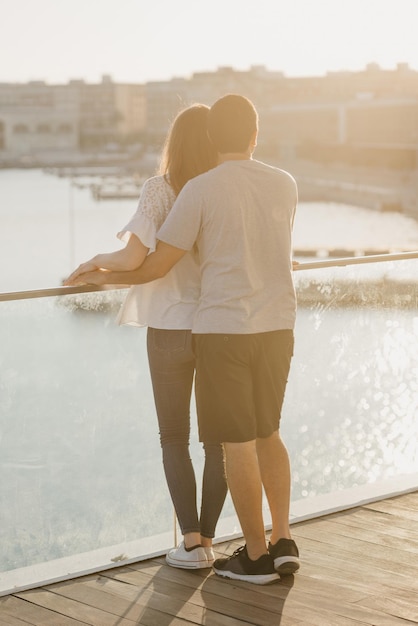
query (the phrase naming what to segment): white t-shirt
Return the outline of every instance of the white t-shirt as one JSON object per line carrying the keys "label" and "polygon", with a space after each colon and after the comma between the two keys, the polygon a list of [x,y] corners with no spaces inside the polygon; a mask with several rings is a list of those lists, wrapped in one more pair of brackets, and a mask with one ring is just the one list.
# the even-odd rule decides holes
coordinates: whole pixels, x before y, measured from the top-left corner
{"label": "white t-shirt", "polygon": [[294,328],[296,309],[296,299],[292,273],[292,228],[297,199],[297,188],[294,178],[288,173],[255,160],[228,161],[188,182],[178,196],[168,217],[158,232],[158,239],[181,249],[191,250],[196,243],[201,266],[201,294],[192,329],[193,333],[236,333],[249,334]]}
{"label": "white t-shirt", "polygon": [[[131,286],[117,319],[117,323],[139,326],[148,326],[161,329],[191,329],[194,316],[200,292],[200,272],[195,256],[191,253],[187,253],[166,276],[155,281],[141,285]],[[129,222],[117,236],[126,242],[134,233],[150,251],[154,252],[157,241],[156,234],[172,207],[176,197],[174,192],[163,176],[156,176],[147,180],[142,187],[137,210]]]}

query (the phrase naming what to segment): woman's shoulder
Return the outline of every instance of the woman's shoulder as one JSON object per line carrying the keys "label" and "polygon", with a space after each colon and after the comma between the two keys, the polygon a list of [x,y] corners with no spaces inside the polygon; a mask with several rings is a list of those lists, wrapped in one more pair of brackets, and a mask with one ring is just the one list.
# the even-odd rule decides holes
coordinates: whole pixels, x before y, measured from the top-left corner
{"label": "woman's shoulder", "polygon": [[165,218],[168,212],[171,208],[175,200],[175,194],[172,188],[163,175],[158,175],[148,178],[144,183],[141,192],[139,206],[140,212],[154,219],[158,223]]}
{"label": "woman's shoulder", "polygon": [[169,195],[174,197],[174,192],[167,179],[166,175],[154,175],[145,180],[142,190],[151,193],[161,193]]}

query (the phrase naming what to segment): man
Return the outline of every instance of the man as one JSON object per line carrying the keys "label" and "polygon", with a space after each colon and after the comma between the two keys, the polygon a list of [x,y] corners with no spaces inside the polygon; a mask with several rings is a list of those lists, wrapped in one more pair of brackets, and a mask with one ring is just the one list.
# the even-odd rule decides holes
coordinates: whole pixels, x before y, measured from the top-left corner
{"label": "man", "polygon": [[[208,124],[209,136],[218,152],[220,165],[188,182],[179,195],[170,213],[158,234],[159,246],[136,271],[128,272],[94,272],[82,275],[79,281],[96,284],[140,284],[164,276],[188,250],[196,249],[201,267],[201,296],[192,331],[196,356],[196,397],[200,440],[223,442],[225,448],[228,485],[246,543],[230,557],[216,560],[213,567],[218,575],[260,584],[274,582],[281,575],[293,574],[299,567],[299,553],[289,529],[290,465],[286,448],[279,435],[279,422],[293,349],[293,333],[296,311],[296,300],[292,277],[291,236],[297,200],[296,182],[287,172],[252,159],[258,133],[258,115],[253,105],[246,97],[230,94],[220,99],[211,107]],[[266,545],[262,507],[263,486],[267,497],[272,523],[270,542]]]}

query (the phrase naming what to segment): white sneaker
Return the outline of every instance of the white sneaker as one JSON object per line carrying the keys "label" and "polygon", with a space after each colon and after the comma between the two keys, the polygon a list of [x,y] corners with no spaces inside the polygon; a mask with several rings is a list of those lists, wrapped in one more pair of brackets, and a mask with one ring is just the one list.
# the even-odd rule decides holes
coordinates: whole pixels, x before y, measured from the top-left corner
{"label": "white sneaker", "polygon": [[209,561],[204,547],[197,547],[192,550],[188,551],[185,548],[183,541],[179,546],[170,550],[169,551],[166,556],[166,561],[168,565],[179,568],[188,569],[193,569],[208,568],[212,566],[212,562]]}

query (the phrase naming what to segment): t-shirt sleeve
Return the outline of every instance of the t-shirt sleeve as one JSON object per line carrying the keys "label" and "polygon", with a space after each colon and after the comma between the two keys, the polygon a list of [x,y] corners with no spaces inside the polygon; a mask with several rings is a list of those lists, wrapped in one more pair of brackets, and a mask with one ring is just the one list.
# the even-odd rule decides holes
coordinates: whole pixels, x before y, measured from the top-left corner
{"label": "t-shirt sleeve", "polygon": [[162,241],[183,250],[191,250],[197,239],[201,228],[202,212],[202,201],[197,199],[193,187],[189,181],[184,187],[178,196],[167,218],[157,233],[157,238]]}
{"label": "t-shirt sleeve", "polygon": [[132,234],[136,235],[144,245],[152,251],[156,249],[157,238],[156,236],[158,229],[162,224],[174,201],[174,195],[160,176],[146,180],[141,191],[136,212],[125,226],[116,236],[123,241],[127,242]]}

